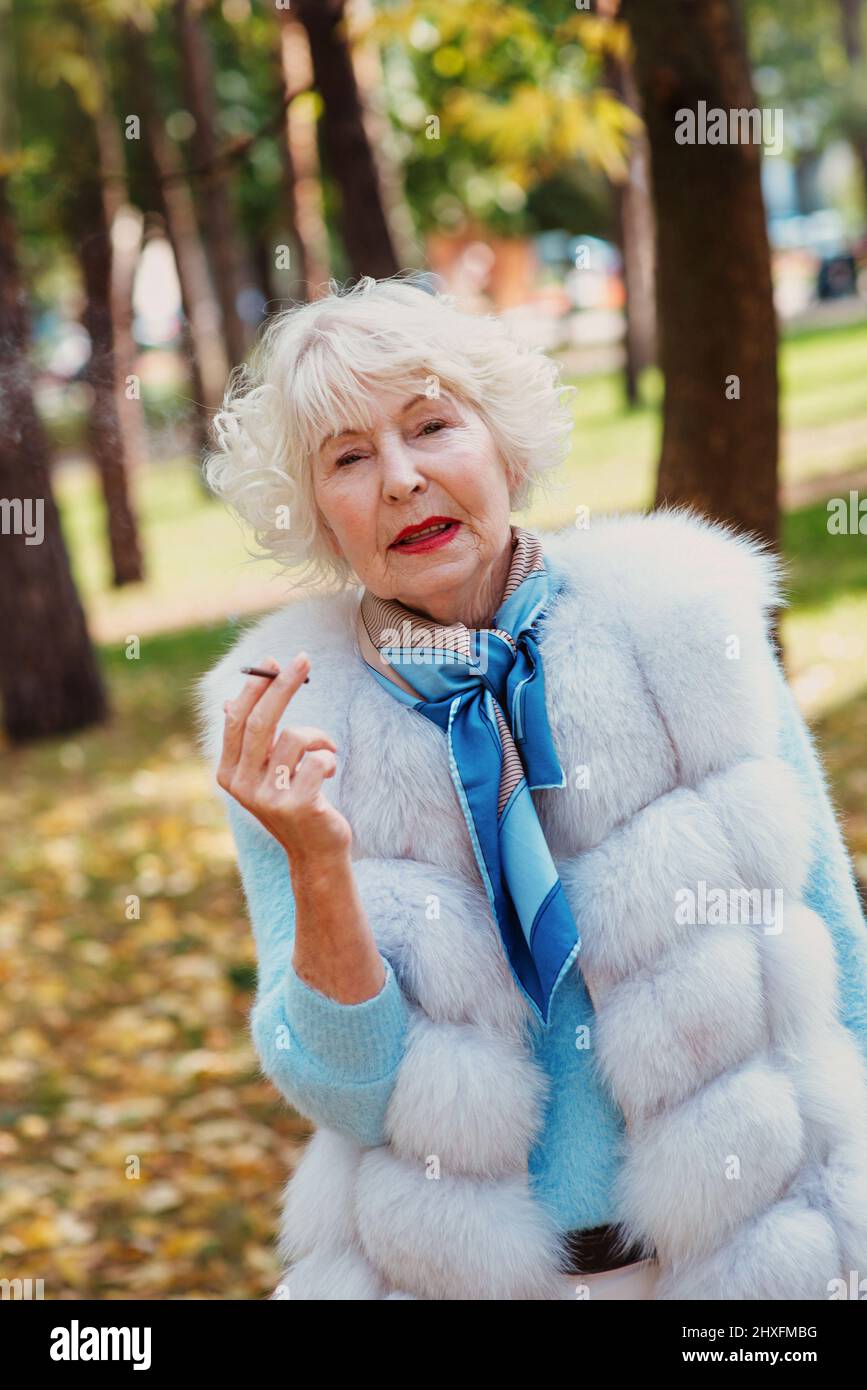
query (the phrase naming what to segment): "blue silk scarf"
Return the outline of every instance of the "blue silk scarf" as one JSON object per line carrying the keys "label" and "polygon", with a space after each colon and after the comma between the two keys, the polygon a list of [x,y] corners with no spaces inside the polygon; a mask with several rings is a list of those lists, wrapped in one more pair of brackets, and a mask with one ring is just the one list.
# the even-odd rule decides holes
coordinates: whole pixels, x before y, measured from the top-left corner
{"label": "blue silk scarf", "polygon": [[385,663],[398,672],[417,695],[411,695],[367,661],[371,673],[393,695],[441,727],[447,735],[450,773],[469,832],[474,853],[513,975],[542,1023],[548,1026],[551,1000],[558,983],[577,957],[581,940],[540,824],[530,791],[567,785],[553,743],[546,711],[543,670],[535,629],[545,609],[562,585],[547,565],[539,537],[524,528],[513,525],[513,553],[507,581],[491,628],[469,629],[461,623],[443,626],[394,600],[382,600],[365,588],[359,609],[367,635]]}

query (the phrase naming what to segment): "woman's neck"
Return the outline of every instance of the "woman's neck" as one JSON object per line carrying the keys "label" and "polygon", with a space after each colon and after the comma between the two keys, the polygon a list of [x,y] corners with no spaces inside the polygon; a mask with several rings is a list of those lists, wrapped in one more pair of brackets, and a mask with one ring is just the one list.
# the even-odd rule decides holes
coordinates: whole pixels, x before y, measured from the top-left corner
{"label": "woman's neck", "polygon": [[366,661],[408,693],[418,698],[418,694],[394,668],[383,660],[379,652],[370,639],[366,630],[362,617],[360,604],[356,613],[356,628],[359,646],[362,655]]}
{"label": "woman's neck", "polygon": [[410,604],[403,605],[421,619],[445,627],[461,624],[470,629],[490,628],[493,624],[494,616],[501,605],[514,554],[517,537],[514,526],[510,526],[508,540],[488,574],[481,583],[475,585],[472,593],[440,608],[438,613]]}

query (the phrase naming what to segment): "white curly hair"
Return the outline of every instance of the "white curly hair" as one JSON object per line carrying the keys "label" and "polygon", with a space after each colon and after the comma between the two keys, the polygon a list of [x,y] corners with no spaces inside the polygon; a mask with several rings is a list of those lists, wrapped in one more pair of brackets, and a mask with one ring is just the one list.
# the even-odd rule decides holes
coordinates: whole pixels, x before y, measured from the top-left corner
{"label": "white curly hair", "polygon": [[247,363],[234,370],[213,427],[216,444],[203,461],[208,486],[253,530],[263,558],[271,558],[297,573],[297,587],[331,582],[341,587],[354,581],[351,566],[329,548],[314,495],[311,460],[325,437],[350,429],[365,430],[373,425],[370,407],[381,385],[405,386],[416,393],[445,389],[477,411],[490,429],[503,462],[515,482],[509,494],[512,510],[526,509],[534,486],[547,487],[547,474],[561,465],[567,453],[573,418],[567,401],[574,388],[560,384],[560,367],[539,349],[519,343],[497,316],[466,313],[455,307],[454,296],[428,292],[405,278],[372,279],[369,275],[347,290],[331,279],[328,296],[284,310],[267,324]]}

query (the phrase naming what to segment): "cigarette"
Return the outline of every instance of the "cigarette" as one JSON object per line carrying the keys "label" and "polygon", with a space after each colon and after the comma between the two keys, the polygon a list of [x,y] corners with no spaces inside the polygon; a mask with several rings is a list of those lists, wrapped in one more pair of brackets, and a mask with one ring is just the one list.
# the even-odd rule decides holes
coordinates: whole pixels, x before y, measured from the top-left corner
{"label": "cigarette", "polygon": [[[267,670],[261,668],[249,666],[240,668],[243,674],[259,676],[271,679],[275,678],[279,673],[279,671]],[[302,683],[309,683],[309,675]]]}

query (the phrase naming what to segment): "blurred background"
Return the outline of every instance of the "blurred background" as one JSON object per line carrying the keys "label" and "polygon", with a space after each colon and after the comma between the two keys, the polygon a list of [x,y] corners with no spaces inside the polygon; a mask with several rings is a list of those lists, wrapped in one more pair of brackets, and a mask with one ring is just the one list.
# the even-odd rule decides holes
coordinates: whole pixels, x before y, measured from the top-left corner
{"label": "blurred background", "polygon": [[[790,601],[778,627],[790,682],[821,748],[858,875],[867,879],[867,0],[556,1],[285,0],[0,0],[0,682],[4,722],[0,787],[0,1277],[43,1279],[45,1298],[264,1298],[279,1277],[271,1244],[282,1183],[307,1130],[260,1075],[246,1026],[256,968],[228,827],[194,742],[190,686],[249,618],[285,601],[290,586],[201,484],[200,459],[226,380],[271,314],[343,282],[412,270],[472,311],[498,314],[559,359],[576,393],[571,454],[555,494],[515,519],[537,530],[580,524],[581,516],[684,501],[778,545],[786,559]],[[756,111],[751,140],[713,116]],[[697,113],[693,142],[674,137],[681,110]]]}

